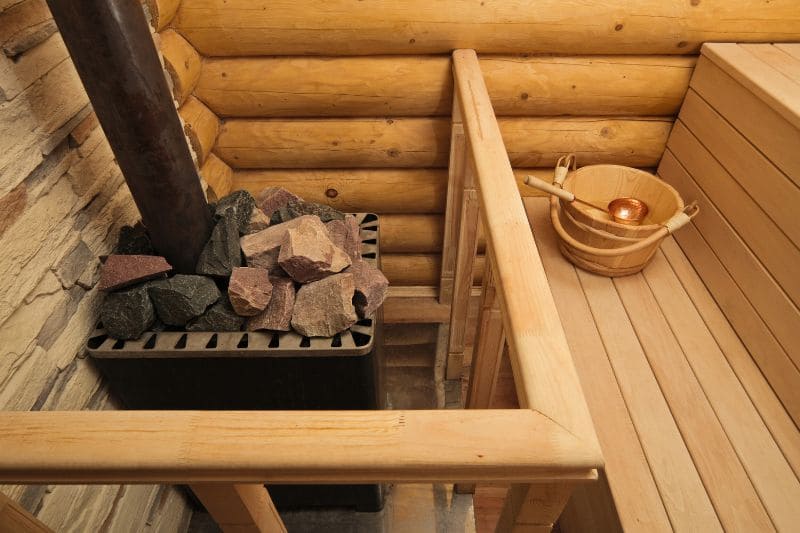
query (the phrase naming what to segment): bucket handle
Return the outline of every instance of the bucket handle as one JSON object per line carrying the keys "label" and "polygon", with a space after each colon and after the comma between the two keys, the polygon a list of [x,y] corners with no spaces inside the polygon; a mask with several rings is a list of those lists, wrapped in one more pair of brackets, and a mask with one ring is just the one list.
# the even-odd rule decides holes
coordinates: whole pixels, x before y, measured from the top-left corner
{"label": "bucket handle", "polygon": [[675,214],[656,231],[646,238],[624,247],[608,249],[592,247],[580,242],[566,232],[558,216],[559,202],[555,196],[550,196],[550,203],[551,221],[554,228],[562,240],[577,250],[590,254],[603,257],[615,257],[640,251],[651,246],[682,227],[694,218],[699,212],[699,207],[696,202],[692,202],[681,211]]}
{"label": "bucket handle", "polygon": [[564,156],[561,156],[557,161],[554,174],[553,184],[557,185],[559,188],[563,188],[563,184],[566,178],[571,166],[573,171],[576,170],[576,156],[573,152]]}

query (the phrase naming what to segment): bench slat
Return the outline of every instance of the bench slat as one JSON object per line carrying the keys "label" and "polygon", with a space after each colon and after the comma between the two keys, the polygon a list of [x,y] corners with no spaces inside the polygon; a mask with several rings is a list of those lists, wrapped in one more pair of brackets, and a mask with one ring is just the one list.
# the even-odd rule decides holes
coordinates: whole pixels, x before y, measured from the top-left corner
{"label": "bench slat", "polygon": [[715,340],[663,254],[658,253],[651,264],[643,272],[644,277],[684,354],[768,513],[779,530],[790,530],[796,526],[799,516],[796,504],[800,501],[800,485],[791,469]]}

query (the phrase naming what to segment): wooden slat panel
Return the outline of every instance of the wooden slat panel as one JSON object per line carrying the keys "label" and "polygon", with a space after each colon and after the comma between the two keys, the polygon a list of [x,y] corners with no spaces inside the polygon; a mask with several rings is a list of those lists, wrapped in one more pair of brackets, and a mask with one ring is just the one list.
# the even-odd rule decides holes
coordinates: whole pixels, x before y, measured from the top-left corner
{"label": "wooden slat panel", "polygon": [[[754,254],[750,251],[736,232],[719,212],[716,207],[697,185],[669,149],[665,154],[658,173],[679,191],[684,198],[697,200],[702,212],[694,219],[694,225],[733,278],[739,287],[735,292],[743,292],[751,304],[763,318],[772,332],[796,364],[800,361],[800,339],[796,333],[800,327],[800,314],[790,299],[776,282]],[[724,305],[729,302],[727,292],[719,293],[712,289]],[[694,252],[687,251],[687,255],[694,261]],[[676,236],[683,245],[681,231]]]}
{"label": "wooden slat panel", "polygon": [[[381,254],[381,268],[391,284],[396,285],[427,286],[439,284],[441,266],[441,255],[437,254]],[[479,285],[482,279],[484,256],[477,256],[473,273],[473,284]]]}
{"label": "wooden slat panel", "polygon": [[707,58],[701,57],[698,61],[690,86],[718,112],[763,153],[796,184],[800,186],[800,152],[796,148],[800,143],[800,130],[789,122],[775,110],[754,95],[737,81]]}
{"label": "wooden slat panel", "polygon": [[675,530],[722,531],[721,526],[692,459],[663,396],[612,280],[577,269],[578,276],[632,420],[634,424],[668,515]]}
{"label": "wooden slat panel", "polygon": [[673,239],[667,239],[662,245],[663,252],[684,289],[701,315],[703,322],[711,333],[747,392],[796,475],[800,475],[800,433],[784,407],[757,366],[735,331],[727,320],[689,261]]}
{"label": "wooden slat panel", "polygon": [[[449,159],[450,121],[443,118],[401,118],[397,119],[229,119],[222,127],[213,152],[234,168],[329,168],[446,167]],[[672,123],[672,119],[655,117],[638,119],[590,118],[577,117],[559,118],[502,118],[498,121],[513,167],[551,167],[563,153],[576,152],[580,164],[614,163],[632,166],[655,166],[660,158]]]}
{"label": "wooden slat panel", "polygon": [[796,305],[800,304],[800,278],[796,269],[788,268],[788,265],[800,265],[800,251],[775,224],[752,200],[748,194],[730,175],[713,156],[688,130],[679,120],[675,125],[669,143],[670,151],[709,197],[722,214],[786,292]]}
{"label": "wooden slat panel", "polygon": [[694,374],[770,517],[778,530],[791,530],[800,519],[800,510],[796,505],[800,498],[800,484],[743,387],[702,318],[663,255],[659,252],[643,273],[647,284]]}
{"label": "wooden slat panel", "polygon": [[683,106],[680,115],[681,122],[720,163],[760,207],[764,212],[792,241],[796,246],[800,245],[800,220],[796,215],[794,207],[800,203],[800,189],[778,169],[759,151],[696,93],[690,89]]}
{"label": "wooden slat panel", "polygon": [[[549,201],[542,199],[530,199],[525,202],[526,208],[550,285],[575,363],[606,460],[605,471],[623,527],[632,530],[639,528],[651,532],[672,530],[659,493],[606,352],[574,268],[559,253],[554,232],[549,222]],[[608,530],[600,522],[592,525],[597,530]]]}
{"label": "wooden slat panel", "polygon": [[641,274],[614,279],[614,283],[659,385],[667,401],[720,520],[726,529],[741,529],[751,531],[769,531],[772,524],[734,450],[685,357],[648,286]]}
{"label": "wooden slat panel", "polygon": [[[298,411],[198,412],[160,411],[0,412],[0,481],[12,483],[130,483],[153,482],[174,483],[233,482],[237,483],[288,482],[410,482],[494,480],[513,481],[572,479],[591,479],[603,459],[578,438],[543,415],[529,410],[421,410],[413,411]],[[446,449],[448,454],[431,454],[431,450]]]}
{"label": "wooden slat panel", "polygon": [[[739,47],[768,65],[775,70],[796,84],[800,84],[800,58],[794,56],[786,50],[771,44],[740,44]],[[790,87],[781,82],[781,87],[785,89]],[[769,86],[769,81],[763,84]]]}
{"label": "wooden slat panel", "polygon": [[[781,73],[749,50],[734,43],[707,43],[703,49],[703,55],[711,60],[729,75],[759,98],[765,102],[787,121],[793,124],[796,128],[800,128],[800,98],[797,92],[800,88],[794,81]],[[766,48],[771,45],[758,45]]]}
{"label": "wooden slat panel", "polygon": [[421,0],[386,2],[365,6],[355,0],[313,0],[299,3],[288,0],[195,0],[182,3],[172,24],[206,56],[301,55],[353,55],[446,53],[459,48],[472,48],[481,53],[692,54],[706,41],[747,41],[751,42],[794,41],[800,39],[800,20],[793,0],[774,0],[768,4],[745,0],[706,0],[698,4],[643,0],[634,4],[620,0],[590,4],[575,0],[524,0],[516,2],[475,3],[452,0],[432,2]]}
{"label": "wooden slat panel", "polygon": [[[195,94],[221,117],[364,117],[387,116],[447,116],[452,98],[452,81],[449,56],[345,57],[318,58],[298,56],[218,59],[211,58],[204,62]],[[696,58],[668,56],[589,56],[555,57],[486,56],[479,59],[496,115],[676,115],[685,94]]]}

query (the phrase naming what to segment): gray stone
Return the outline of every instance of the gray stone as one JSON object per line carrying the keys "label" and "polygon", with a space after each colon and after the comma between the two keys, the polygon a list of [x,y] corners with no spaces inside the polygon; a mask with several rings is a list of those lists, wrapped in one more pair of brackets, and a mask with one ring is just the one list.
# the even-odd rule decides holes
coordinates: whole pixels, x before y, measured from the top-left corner
{"label": "gray stone", "polygon": [[256,204],[267,217],[271,217],[274,212],[280,208],[291,202],[302,202],[301,198],[282,187],[270,187],[263,190],[257,195]]}
{"label": "gray stone", "polygon": [[218,300],[221,294],[213,280],[202,276],[180,274],[171,278],[148,283],[150,296],[152,300],[159,318],[166,324],[174,326],[183,326],[192,319],[199,316],[205,312],[207,308]]}
{"label": "gray stone", "polygon": [[242,190],[237,190],[221,199],[216,203],[215,214],[218,218],[224,218],[233,217],[236,221],[239,233],[245,233],[250,220],[251,213],[255,204],[255,200],[249,192]]}
{"label": "gray stone", "polygon": [[222,332],[239,331],[244,323],[245,319],[237,314],[236,314],[227,297],[223,295],[220,300],[207,309],[201,316],[189,322],[185,329],[188,331],[209,331]]}
{"label": "gray stone", "polygon": [[361,245],[360,228],[354,216],[350,215],[346,215],[344,220],[333,220],[325,224],[332,242],[338,247],[345,251],[353,262],[361,258]]}
{"label": "gray stone", "polygon": [[241,266],[241,253],[240,249],[238,223],[231,212],[229,215],[218,220],[213,229],[212,233],[201,254],[196,267],[197,274],[221,277],[230,277],[233,268]]}
{"label": "gray stone", "polygon": [[288,230],[308,219],[317,219],[311,216],[297,218],[285,223],[271,226],[259,232],[243,236],[240,240],[240,245],[246,259],[247,266],[267,269],[272,274],[278,275],[282,272],[277,266],[279,250]]}
{"label": "gray stone", "polygon": [[333,244],[325,227],[316,217],[311,217],[288,230],[281,246],[278,258],[278,263],[285,272],[296,281],[303,283],[311,282],[341,271],[352,263],[345,252]]}
{"label": "gray stone", "polygon": [[270,226],[270,219],[258,207],[254,207],[251,213],[250,220],[244,232],[247,235],[261,231]]}
{"label": "gray stone", "polygon": [[96,261],[96,257],[83,240],[79,240],[77,244],[59,263],[53,270],[55,275],[61,283],[62,287],[66,290],[70,289],[74,286],[88,266]]}
{"label": "gray stone", "polygon": [[359,317],[363,318],[372,316],[385,300],[389,284],[388,280],[380,270],[363,260],[355,261],[345,272],[352,274],[354,278],[355,290],[353,302]]}
{"label": "gray stone", "polygon": [[352,301],[355,288],[353,275],[344,273],[332,275],[320,280],[301,286],[297,293],[291,323],[292,327],[302,335],[310,337],[330,337],[352,326],[358,319]]}
{"label": "gray stone", "polygon": [[123,226],[120,230],[118,241],[115,253],[125,255],[155,255],[155,251],[148,234],[143,225],[140,222],[133,226]]}
{"label": "gray stone", "polygon": [[291,321],[295,300],[295,294],[294,281],[289,278],[281,277],[275,277],[270,279],[272,286],[272,292],[270,302],[264,311],[248,319],[246,325],[248,331],[262,330],[283,331],[289,331],[291,328]]}
{"label": "gray stone", "polygon": [[231,304],[236,313],[242,316],[255,316],[266,308],[271,298],[272,288],[266,268],[239,267],[234,269],[229,281],[228,294]]}
{"label": "gray stone", "polygon": [[319,217],[322,222],[328,222],[332,220],[343,220],[345,215],[341,212],[327,205],[315,203],[294,201],[288,203],[271,214],[271,224],[279,224],[304,215],[314,215]]}
{"label": "gray stone", "polygon": [[103,303],[100,310],[100,317],[104,327],[112,338],[124,340],[138,339],[154,322],[156,317],[153,304],[148,294],[147,284],[108,294]]}

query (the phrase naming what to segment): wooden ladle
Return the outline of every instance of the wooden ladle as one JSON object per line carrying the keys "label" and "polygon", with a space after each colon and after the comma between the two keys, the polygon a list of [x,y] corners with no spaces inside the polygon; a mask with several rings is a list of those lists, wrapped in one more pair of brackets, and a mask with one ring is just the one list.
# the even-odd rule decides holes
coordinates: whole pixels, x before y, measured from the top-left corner
{"label": "wooden ladle", "polygon": [[647,215],[649,211],[647,204],[641,200],[631,197],[623,197],[612,200],[605,208],[598,205],[576,197],[572,192],[533,176],[529,175],[525,177],[525,184],[548,193],[561,199],[567,202],[576,202],[599,210],[608,213],[611,218],[616,222],[629,225],[639,225]]}

